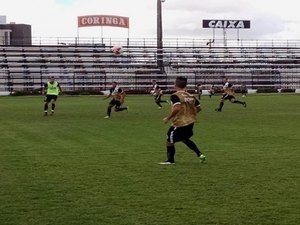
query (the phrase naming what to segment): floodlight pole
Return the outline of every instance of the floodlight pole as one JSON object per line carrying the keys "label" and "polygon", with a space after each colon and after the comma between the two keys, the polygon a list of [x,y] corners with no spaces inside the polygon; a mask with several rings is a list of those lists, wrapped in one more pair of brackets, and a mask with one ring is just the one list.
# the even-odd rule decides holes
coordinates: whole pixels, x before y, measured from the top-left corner
{"label": "floodlight pole", "polygon": [[157,65],[161,73],[164,73],[163,56],[163,37],[162,20],[162,2],[166,1],[164,0],[157,0]]}

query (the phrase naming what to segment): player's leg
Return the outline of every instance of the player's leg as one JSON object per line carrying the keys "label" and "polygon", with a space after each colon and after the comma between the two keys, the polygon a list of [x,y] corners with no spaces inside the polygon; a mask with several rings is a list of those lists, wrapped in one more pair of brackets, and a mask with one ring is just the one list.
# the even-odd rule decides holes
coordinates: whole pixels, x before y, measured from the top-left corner
{"label": "player's leg", "polygon": [[51,105],[51,115],[53,115],[55,110],[56,104],[57,96],[52,96]]}
{"label": "player's leg", "polygon": [[111,112],[114,105],[110,104],[109,103],[107,110],[107,116],[110,117],[111,116]]}
{"label": "player's leg", "polygon": [[162,108],[162,105],[160,103],[160,96],[159,95],[155,97],[155,103],[160,107],[158,108]]}
{"label": "player's leg", "polygon": [[242,102],[238,100],[237,101],[233,95],[230,100],[232,103],[244,105],[242,106],[246,107],[246,102]]}
{"label": "player's leg", "polygon": [[174,143],[167,142],[166,144],[167,150],[167,162],[174,163],[175,163],[175,157],[174,159],[175,155],[175,151],[176,152]]}
{"label": "player's leg", "polygon": [[199,91],[198,96],[198,100],[201,100],[202,91]]}
{"label": "player's leg", "polygon": [[158,98],[160,103],[167,103],[168,101],[160,99],[162,98],[162,93],[161,95],[160,93]]}
{"label": "player's leg", "polygon": [[48,110],[48,102],[45,102],[44,107],[44,115],[47,116]]}
{"label": "player's leg", "polygon": [[115,99],[111,100],[107,108],[107,116],[103,117],[105,118],[109,118],[111,115],[112,108],[115,106],[115,100],[113,100]]}
{"label": "player's leg", "polygon": [[180,136],[184,137],[182,141],[187,147],[196,153],[197,157],[199,157],[202,162],[205,161],[205,157],[195,143],[191,140],[190,139],[193,135],[193,128],[194,124],[190,124],[182,128],[182,135]]}
{"label": "player's leg", "polygon": [[205,155],[201,152],[201,151],[193,141],[189,139],[184,139],[182,142],[189,148],[196,153],[197,157],[200,157],[198,158],[202,161],[200,162],[204,162],[206,159]]}
{"label": "player's leg", "polygon": [[198,157],[202,154],[200,150],[197,146],[192,140],[188,139],[184,139],[182,142],[190,149],[195,152]]}
{"label": "player's leg", "polygon": [[224,94],[221,99],[220,104],[219,102],[219,106],[216,110],[216,111],[221,112],[224,105],[224,101],[225,101],[228,95],[226,94]]}
{"label": "player's leg", "polygon": [[128,109],[127,105],[126,107],[122,107],[118,108],[117,112],[118,111],[121,111],[128,110]]}
{"label": "player's leg", "polygon": [[44,116],[47,116],[48,110],[48,105],[51,100],[49,96],[50,95],[46,95],[45,99],[44,100],[45,104],[44,102]]}
{"label": "player's leg", "polygon": [[175,151],[176,153],[175,146],[175,141],[177,141],[173,138],[176,138],[176,128],[172,126],[172,127],[169,128],[167,135],[166,147],[167,151],[167,160],[159,164],[174,164],[175,162]]}
{"label": "player's leg", "polygon": [[115,103],[116,107],[115,105],[115,111],[117,112],[129,109],[126,107],[121,107],[121,102],[120,101],[116,101]]}

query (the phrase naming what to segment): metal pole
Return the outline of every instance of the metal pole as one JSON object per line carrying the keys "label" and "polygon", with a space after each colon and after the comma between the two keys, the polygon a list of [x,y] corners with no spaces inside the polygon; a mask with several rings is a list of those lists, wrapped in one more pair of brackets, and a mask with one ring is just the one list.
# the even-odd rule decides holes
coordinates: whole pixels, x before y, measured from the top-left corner
{"label": "metal pole", "polygon": [[164,71],[163,62],[163,40],[162,21],[162,0],[157,0],[157,65],[161,73],[165,72]]}

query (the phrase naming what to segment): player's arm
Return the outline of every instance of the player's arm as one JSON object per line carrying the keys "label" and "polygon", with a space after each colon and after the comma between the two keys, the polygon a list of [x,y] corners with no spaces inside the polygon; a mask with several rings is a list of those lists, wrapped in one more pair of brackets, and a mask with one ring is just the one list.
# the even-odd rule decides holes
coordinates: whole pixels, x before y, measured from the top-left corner
{"label": "player's arm", "polygon": [[120,101],[122,105],[124,102],[124,98],[125,100],[126,93],[123,91],[121,94],[121,100]]}
{"label": "player's arm", "polygon": [[113,92],[111,89],[109,95],[107,95],[107,96],[102,99],[105,100],[111,97],[112,96],[112,92]]}
{"label": "player's arm", "polygon": [[59,94],[61,94],[62,96],[63,92],[63,91],[59,83],[58,82]]}
{"label": "player's arm", "polygon": [[42,90],[42,94],[46,95],[47,91],[48,85],[49,84],[45,83],[43,89]]}
{"label": "player's arm", "polygon": [[103,98],[103,100],[105,100],[112,96],[112,94],[109,94],[109,95]]}
{"label": "player's arm", "polygon": [[196,98],[195,105],[197,112],[198,114],[202,109],[200,103]]}
{"label": "player's arm", "polygon": [[163,119],[164,122],[166,123],[170,121],[172,119],[179,113],[181,109],[181,105],[179,97],[176,95],[171,95],[171,101],[173,105],[172,108],[171,114]]}

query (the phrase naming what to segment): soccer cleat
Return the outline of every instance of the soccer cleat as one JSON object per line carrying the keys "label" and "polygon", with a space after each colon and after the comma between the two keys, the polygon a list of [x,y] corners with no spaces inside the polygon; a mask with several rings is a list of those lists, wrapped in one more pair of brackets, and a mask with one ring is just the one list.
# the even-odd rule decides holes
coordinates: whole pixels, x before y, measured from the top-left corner
{"label": "soccer cleat", "polygon": [[158,109],[162,109],[162,107],[158,107]]}
{"label": "soccer cleat", "polygon": [[170,165],[175,164],[175,162],[165,161],[166,162],[161,162],[158,164],[163,165]]}
{"label": "soccer cleat", "polygon": [[107,119],[111,117],[110,116],[106,116],[103,118]]}
{"label": "soccer cleat", "polygon": [[129,110],[129,106],[126,106],[127,113]]}
{"label": "soccer cleat", "polygon": [[199,156],[199,158],[202,163],[206,161],[206,156],[202,154]]}
{"label": "soccer cleat", "polygon": [[221,109],[217,108],[218,109],[214,109],[216,110],[214,111],[221,112]]}
{"label": "soccer cleat", "polygon": [[246,101],[245,103],[244,101],[243,105],[246,109],[247,106]]}

